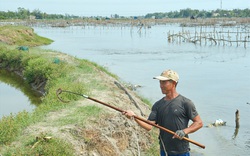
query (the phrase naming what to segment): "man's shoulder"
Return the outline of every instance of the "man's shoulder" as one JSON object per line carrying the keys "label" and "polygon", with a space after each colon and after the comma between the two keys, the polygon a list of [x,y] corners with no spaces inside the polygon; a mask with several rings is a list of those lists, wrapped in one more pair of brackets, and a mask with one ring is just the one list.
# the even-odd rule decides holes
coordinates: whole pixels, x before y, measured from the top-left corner
{"label": "man's shoulder", "polygon": [[160,99],[153,104],[156,105],[160,103],[162,103],[162,102],[164,98],[162,98]]}
{"label": "man's shoulder", "polygon": [[164,103],[164,97],[154,103],[153,107],[158,107]]}
{"label": "man's shoulder", "polygon": [[193,101],[186,97],[182,95],[178,95],[180,96],[178,97],[180,101],[179,102],[180,105],[186,108],[192,108],[196,106],[194,104]]}
{"label": "man's shoulder", "polygon": [[192,102],[190,99],[180,94],[179,95],[177,98],[182,101],[185,102]]}

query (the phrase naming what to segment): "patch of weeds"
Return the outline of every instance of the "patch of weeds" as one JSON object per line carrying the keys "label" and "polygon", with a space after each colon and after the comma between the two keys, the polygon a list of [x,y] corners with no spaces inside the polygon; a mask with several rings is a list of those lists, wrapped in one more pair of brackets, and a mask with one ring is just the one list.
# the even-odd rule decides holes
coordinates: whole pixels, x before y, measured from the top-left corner
{"label": "patch of weeds", "polygon": [[0,47],[0,59],[1,67],[6,68],[15,69],[20,67],[21,65],[21,61],[22,57],[26,54],[19,52],[21,51],[15,50],[9,50],[8,48],[4,47]]}
{"label": "patch of weeds", "polygon": [[74,136],[80,138],[78,137],[83,138],[86,146],[86,150],[89,151],[96,151],[100,154],[98,155],[107,156],[117,156],[118,154],[117,152],[111,143],[106,139],[108,138],[103,137],[100,131],[101,130],[95,129],[80,129],[78,130],[72,130],[71,132]]}
{"label": "patch of weeds", "polygon": [[[93,70],[93,66],[97,68],[94,70],[98,70],[102,71],[112,77],[116,79],[118,79],[118,76],[110,72],[105,68],[104,67],[97,64],[98,63],[91,62],[87,60],[82,60],[79,66],[79,68],[87,69],[89,73],[90,71],[92,74]],[[89,68],[90,67],[92,68]]]}
{"label": "patch of weeds", "polygon": [[151,101],[146,98],[145,98],[141,96],[140,97],[140,98],[142,101],[144,103],[151,107],[152,107],[152,105]]}
{"label": "patch of weeds", "polygon": [[99,107],[95,106],[83,106],[85,107],[80,107],[76,109],[73,113],[71,113],[63,118],[61,118],[58,120],[57,121],[58,124],[62,126],[62,125],[73,124],[82,124],[86,123],[89,119],[94,118],[99,118],[100,116],[100,112],[103,110]]}
{"label": "patch of weeds", "polygon": [[100,81],[93,79],[92,79],[90,83],[86,84],[86,86],[94,90],[96,90],[103,91],[107,89],[108,87],[102,84],[101,83]]}
{"label": "patch of weeds", "polygon": [[40,135],[33,138],[28,139],[28,141],[24,143],[22,147],[17,147],[17,146],[9,148],[5,153],[1,153],[6,156],[21,155],[36,155],[53,156],[57,155],[64,156],[73,156],[74,154],[74,149],[72,145],[63,140],[58,138],[54,138],[54,137],[47,134],[45,134],[41,133]]}
{"label": "patch of weeds", "polygon": [[23,128],[27,126],[32,120],[32,119],[29,113],[25,111],[21,112],[20,112],[16,115],[11,114],[10,116],[5,117],[5,116],[1,118],[0,123],[0,144],[8,144],[14,140],[21,132]]}

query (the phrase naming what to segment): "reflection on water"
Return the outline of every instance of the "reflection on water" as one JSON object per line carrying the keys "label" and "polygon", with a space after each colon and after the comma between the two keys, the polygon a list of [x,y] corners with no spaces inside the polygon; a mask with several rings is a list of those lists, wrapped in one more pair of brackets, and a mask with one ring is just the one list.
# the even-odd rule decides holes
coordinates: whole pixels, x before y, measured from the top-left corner
{"label": "reflection on water", "polygon": [[31,88],[27,83],[26,84],[22,78],[14,73],[9,72],[1,69],[0,72],[0,100],[1,98],[0,107],[0,118],[5,115],[9,115],[11,113],[16,113],[20,111],[25,110],[30,111],[34,109],[37,104],[38,106],[41,102],[41,94],[31,89]]}
{"label": "reflection on water", "polygon": [[233,133],[232,139],[236,139],[237,136],[239,132],[239,128],[235,128],[234,135]]}

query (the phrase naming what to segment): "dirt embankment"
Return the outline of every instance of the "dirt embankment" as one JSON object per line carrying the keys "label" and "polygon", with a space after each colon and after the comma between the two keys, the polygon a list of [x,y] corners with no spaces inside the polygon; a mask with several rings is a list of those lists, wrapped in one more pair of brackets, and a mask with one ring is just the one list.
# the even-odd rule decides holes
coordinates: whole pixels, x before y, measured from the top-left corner
{"label": "dirt embankment", "polygon": [[[97,103],[84,99],[77,102],[75,106],[55,112],[52,112],[48,114],[44,121],[35,124],[29,127],[25,130],[25,134],[35,135],[44,134],[53,134],[53,136],[65,139],[73,145],[75,149],[75,155],[92,156],[119,156],[146,155],[147,151],[155,141],[155,139],[152,134],[157,133],[156,128],[153,132],[148,132],[137,125],[137,124],[134,120],[130,120],[123,116],[121,113]],[[93,94],[98,95],[97,99],[119,108],[126,110],[133,110],[136,114],[140,116],[141,111],[145,114],[149,114],[149,107],[143,103],[139,97],[133,92],[127,89],[127,94],[116,86],[114,82],[115,80],[101,74],[101,78],[109,87],[108,91],[103,92],[101,91],[95,90]],[[62,119],[73,115],[76,110],[86,108],[90,106],[96,106],[101,108],[100,117],[85,117],[89,119],[81,124],[70,123],[59,127],[56,123]],[[132,97],[139,107],[135,106],[130,97]]]}
{"label": "dirt embankment", "polygon": [[[85,99],[81,100],[76,102],[75,105],[70,108],[64,109],[54,112],[49,113],[43,121],[30,126],[25,130],[24,134],[30,134],[28,135],[38,136],[41,134],[51,134],[55,137],[61,138],[72,144],[75,149],[75,155],[90,156],[119,156],[146,155],[147,151],[155,141],[154,134],[158,132],[155,128],[151,133],[138,126],[134,120],[129,120],[119,112],[95,102]],[[133,110],[140,117],[142,112],[144,114],[149,114],[151,108],[143,103],[140,97],[136,95],[134,91],[129,90],[115,79],[100,71],[98,75],[96,75],[96,79],[101,79],[102,83],[106,86],[106,90],[93,90],[92,94],[95,98],[118,108],[125,110]],[[90,106],[96,106],[101,108],[101,112],[99,113],[99,117],[90,117],[86,116],[87,120],[82,123],[75,124],[74,122],[62,125],[56,125],[59,121],[74,115],[75,111],[81,109],[86,109]],[[82,113],[83,116],[87,114]]]}

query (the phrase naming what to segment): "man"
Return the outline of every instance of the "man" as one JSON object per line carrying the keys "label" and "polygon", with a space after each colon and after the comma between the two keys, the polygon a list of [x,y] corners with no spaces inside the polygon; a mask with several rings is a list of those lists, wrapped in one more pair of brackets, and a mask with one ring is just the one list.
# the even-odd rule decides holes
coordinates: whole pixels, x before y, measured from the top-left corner
{"label": "man", "polygon": [[[190,156],[190,150],[188,141],[183,140],[182,141],[183,137],[188,137],[188,134],[192,133],[200,129],[203,125],[202,121],[192,101],[183,96],[176,91],[176,87],[178,83],[179,79],[178,75],[175,71],[171,70],[164,70],[159,77],[158,75],[153,79],[158,79],[160,83],[160,87],[162,92],[165,96],[154,104],[151,112],[148,118],[148,121],[152,122],[168,129],[175,132],[175,135],[170,134],[160,129],[159,139],[160,145],[160,152],[161,156]],[[153,126],[135,118],[135,120],[140,126],[149,131],[151,130]],[[130,118],[136,115],[134,112],[129,110],[129,111],[124,112],[124,115],[129,118]],[[189,120],[192,120],[192,124],[188,127]]]}

